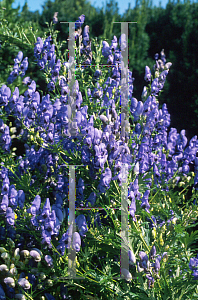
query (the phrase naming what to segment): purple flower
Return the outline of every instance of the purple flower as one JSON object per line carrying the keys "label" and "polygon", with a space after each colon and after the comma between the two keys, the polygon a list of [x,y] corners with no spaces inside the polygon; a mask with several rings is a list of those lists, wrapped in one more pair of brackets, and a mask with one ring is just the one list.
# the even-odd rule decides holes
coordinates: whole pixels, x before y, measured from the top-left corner
{"label": "purple flower", "polygon": [[36,90],[36,83],[33,79],[30,85],[28,85],[28,91],[27,89],[24,93],[24,96],[27,97],[27,96],[31,97],[32,95]]}
{"label": "purple flower", "polygon": [[134,254],[130,249],[128,252],[129,260],[129,264],[132,265],[136,263],[136,259]]}
{"label": "purple flower", "polygon": [[10,225],[14,225],[15,221],[15,215],[12,209],[13,208],[8,207],[6,213],[6,219],[8,224]]}
{"label": "purple flower", "polygon": [[119,39],[119,44],[122,52],[123,51],[127,48],[125,47],[127,47],[126,34],[123,33],[123,35],[122,33]]}
{"label": "purple flower", "polygon": [[1,212],[2,211],[5,213],[8,207],[9,203],[8,196],[6,195],[4,195],[2,199],[2,201],[0,205]]}
{"label": "purple flower", "polygon": [[75,252],[79,252],[80,250],[81,243],[81,239],[79,233],[78,232],[74,232],[73,237],[73,241],[72,245],[74,249],[75,250],[77,251]]}
{"label": "purple flower", "polygon": [[42,220],[43,220],[47,218],[49,218],[51,212],[51,208],[49,198],[46,198],[46,201],[43,207],[42,214],[41,212]]}
{"label": "purple flower", "polygon": [[146,210],[149,214],[151,212],[149,211],[150,205],[148,201],[148,198],[150,191],[151,190],[147,190],[144,194],[142,198],[142,200],[141,207],[145,209],[145,212]]}
{"label": "purple flower", "polygon": [[15,287],[15,283],[14,279],[10,277],[6,277],[4,280],[4,283],[10,287],[14,288]]}
{"label": "purple flower", "polygon": [[32,204],[31,208],[27,210],[27,212],[33,214],[31,215],[36,216],[36,214],[38,214],[41,202],[41,197],[38,195],[37,195],[32,203]]}
{"label": "purple flower", "polygon": [[88,203],[90,203],[92,207],[93,206],[94,206],[96,200],[96,196],[95,192],[91,192],[91,193],[88,198],[86,203],[86,207],[88,207]]}
{"label": "purple flower", "polygon": [[148,257],[144,251],[140,251],[139,254],[139,256],[141,261],[145,260],[147,262],[148,261]]}
{"label": "purple flower", "polygon": [[41,252],[37,250],[31,250],[30,252],[30,256],[35,260],[33,261],[37,262],[41,261]]}
{"label": "purple flower", "polygon": [[58,12],[55,12],[53,18],[53,23],[56,24],[57,24],[58,20],[57,15],[58,17]]}
{"label": "purple flower", "polygon": [[154,265],[154,268],[157,273],[158,273],[158,272],[160,268],[160,263],[158,259],[156,258]]}
{"label": "purple flower", "polygon": [[101,42],[103,43],[102,54],[103,56],[107,58],[111,53],[111,51],[109,45],[106,41]]}
{"label": "purple flower", "polygon": [[10,88],[5,85],[2,85],[1,89],[0,90],[0,106],[7,106],[8,104],[8,99],[9,99],[11,95],[11,91]]}
{"label": "purple flower", "polygon": [[20,66],[19,70],[22,72],[21,77],[25,76],[25,72],[27,71],[28,67],[28,57],[25,57],[23,61]]}
{"label": "purple flower", "polygon": [[149,67],[147,65],[145,68],[145,76],[144,77],[145,81],[151,81],[151,72]]}
{"label": "purple flower", "polygon": [[133,221],[137,222],[135,221],[137,221],[135,215],[136,209],[135,196],[133,191],[130,191],[129,197],[133,198],[132,199],[129,212],[130,212],[131,217],[132,215]]}
{"label": "purple flower", "polygon": [[150,251],[149,255],[149,259],[154,259],[154,258],[156,255],[156,249],[155,245],[153,245]]}
{"label": "purple flower", "polygon": [[34,51],[34,56],[37,58],[39,58],[42,50],[43,48],[43,42],[41,38],[39,37],[38,36],[37,41],[35,44]]}
{"label": "purple flower", "polygon": [[76,219],[76,223],[79,229],[79,232],[82,237],[83,237],[87,236],[84,234],[88,231],[87,226],[86,219],[84,215],[82,214],[83,215],[79,215]]}
{"label": "purple flower", "polygon": [[45,296],[47,300],[55,300],[55,298],[49,293],[45,293]]}
{"label": "purple flower", "polygon": [[87,46],[87,42],[89,41],[89,27],[87,24],[84,28],[83,33],[82,37],[83,35],[83,42],[84,46]]}
{"label": "purple flower", "polygon": [[75,30],[76,30],[81,27],[85,20],[85,16],[86,15],[82,14],[75,23]]}
{"label": "purple flower", "polygon": [[149,289],[152,283],[152,286],[154,282],[154,278],[149,274],[146,274],[146,276],[148,280],[148,285]]}
{"label": "purple flower", "polygon": [[50,81],[47,85],[48,90],[51,91],[55,90],[55,83],[52,81]]}
{"label": "purple flower", "polygon": [[53,260],[51,256],[49,255],[45,255],[45,261],[46,261],[48,266],[51,267],[53,267]]}
{"label": "purple flower", "polygon": [[115,35],[113,39],[110,47],[112,51],[115,51],[117,48],[118,43],[117,42],[117,38]]}
{"label": "purple flower", "polygon": [[6,300],[6,296],[2,286],[0,283],[0,299],[2,300]]}
{"label": "purple flower", "polygon": [[31,286],[30,285],[29,281],[25,278],[20,278],[19,280],[18,278],[18,283],[21,287],[25,289],[25,290],[30,289]]}
{"label": "purple flower", "polygon": [[16,208],[18,204],[18,193],[14,185],[11,185],[9,189],[9,196],[10,204],[12,207],[13,205],[15,209]]}
{"label": "purple flower", "polygon": [[189,266],[190,270],[194,271],[192,270],[197,269],[198,269],[198,254],[196,259],[196,257],[191,258],[189,264]]}
{"label": "purple flower", "polygon": [[155,97],[158,93],[159,91],[158,84],[159,86],[158,78],[156,78],[152,81],[151,88],[151,94],[155,95]]}
{"label": "purple flower", "polygon": [[19,51],[15,59],[14,60],[15,63],[20,63],[22,61],[23,57],[23,52],[21,51]]}

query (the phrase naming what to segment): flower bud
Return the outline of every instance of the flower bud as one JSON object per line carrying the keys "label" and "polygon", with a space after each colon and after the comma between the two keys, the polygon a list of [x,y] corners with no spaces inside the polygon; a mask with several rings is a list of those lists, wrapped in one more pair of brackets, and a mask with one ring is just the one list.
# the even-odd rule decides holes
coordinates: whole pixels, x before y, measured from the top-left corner
{"label": "flower bud", "polygon": [[38,289],[42,289],[43,287],[43,285],[41,284],[39,284],[35,287]]}
{"label": "flower bud", "polygon": [[166,63],[164,67],[165,69],[169,69],[172,65],[172,64],[173,63],[170,62]]}
{"label": "flower bud", "polygon": [[51,279],[47,279],[46,282],[47,285],[52,287],[53,285],[53,281]]}
{"label": "flower bud", "polygon": [[190,182],[191,178],[191,176],[187,176],[186,180],[188,181],[186,182]]}
{"label": "flower bud", "polygon": [[162,245],[163,247],[164,243],[162,236],[162,233],[161,233],[159,239],[161,247]]}
{"label": "flower bud", "polygon": [[174,226],[176,224],[177,218],[175,218],[177,217],[173,218],[172,223]]}
{"label": "flower bud", "polygon": [[165,251],[162,255],[163,262],[164,260],[166,262],[168,259],[167,251],[166,253]]}
{"label": "flower bud", "polygon": [[139,172],[139,162],[137,162],[133,170],[134,174],[137,174],[138,176]]}
{"label": "flower bud", "polygon": [[6,252],[5,252],[1,254],[1,258],[4,260],[9,260],[10,259],[10,255]]}
{"label": "flower bud", "polygon": [[41,261],[41,257],[38,251],[36,250],[31,250],[30,252],[30,256],[32,256],[34,258],[35,262],[40,262]]}
{"label": "flower bud", "polygon": [[14,264],[11,264],[10,267],[10,275],[17,275],[18,273],[16,268]]}
{"label": "flower bud", "polygon": [[2,264],[0,266],[0,272],[8,272],[9,270],[7,266],[8,265]]}
{"label": "flower bud", "polygon": [[156,236],[156,229],[157,228],[153,227],[152,232],[152,236],[155,240]]}
{"label": "flower bud", "polygon": [[30,289],[31,286],[30,285],[29,281],[25,278],[21,278],[18,280],[18,284],[25,289]]}
{"label": "flower bud", "polygon": [[46,278],[46,276],[42,271],[39,275],[39,277],[41,280],[45,280]]}
{"label": "flower bud", "polygon": [[15,244],[14,241],[10,238],[8,238],[8,245],[13,248],[14,246],[15,248]]}
{"label": "flower bud", "polygon": [[179,277],[180,275],[180,267],[179,265],[176,271],[176,277]]}
{"label": "flower bud", "polygon": [[28,258],[30,256],[30,252],[27,250],[22,250],[21,253],[22,254],[24,258]]}
{"label": "flower bud", "polygon": [[49,255],[45,255],[45,261],[47,262],[48,266],[53,267],[53,260],[51,256]]}
{"label": "flower bud", "polygon": [[18,248],[16,248],[14,252],[14,257],[17,261],[18,260],[20,259],[20,255],[19,252],[20,254],[20,249]]}
{"label": "flower bud", "polygon": [[8,251],[3,247],[0,247],[0,253],[3,253]]}

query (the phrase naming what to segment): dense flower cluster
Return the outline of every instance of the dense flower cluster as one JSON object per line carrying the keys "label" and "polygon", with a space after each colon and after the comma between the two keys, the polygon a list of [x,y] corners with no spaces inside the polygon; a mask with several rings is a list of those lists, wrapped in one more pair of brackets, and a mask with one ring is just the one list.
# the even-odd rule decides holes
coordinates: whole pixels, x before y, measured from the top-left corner
{"label": "dense flower cluster", "polygon": [[[18,157],[19,164],[16,174],[19,178],[25,173],[37,171],[43,174],[46,185],[46,190],[53,186],[53,197],[57,200],[51,207],[49,197],[41,209],[42,199],[38,193],[29,207],[25,202],[25,194],[23,190],[17,190],[14,184],[10,184],[10,176],[7,168],[3,166],[0,172],[1,187],[0,206],[0,215],[5,219],[6,229],[0,226],[0,238],[5,241],[6,235],[15,242],[17,225],[20,225],[20,217],[16,215],[17,210],[28,207],[27,211],[31,216],[29,227],[36,232],[40,231],[41,241],[50,251],[52,247],[51,240],[57,238],[59,244],[57,248],[61,257],[65,255],[65,250],[71,247],[78,253],[90,225],[90,218],[80,213],[76,219],[77,231],[73,233],[72,223],[64,234],[60,237],[61,224],[66,217],[67,207],[63,207],[63,199],[67,199],[68,191],[68,181],[66,168],[60,173],[61,167],[58,154],[51,152],[52,146],[61,143],[62,149],[73,154],[77,151],[82,164],[88,166],[90,178],[94,180],[99,179],[96,193],[91,191],[87,200],[84,196],[85,184],[83,178],[79,179],[76,191],[76,205],[83,207],[94,206],[97,198],[109,189],[112,181],[116,181],[121,187],[123,178],[121,167],[123,163],[127,164],[128,172],[133,167],[134,181],[129,184],[128,197],[131,202],[129,212],[133,221],[137,223],[136,212],[136,201],[141,201],[140,207],[150,214],[149,196],[151,191],[152,178],[145,179],[146,189],[142,195],[139,188],[138,181],[140,177],[144,178],[149,171],[153,171],[154,181],[157,187],[169,191],[168,183],[178,169],[177,183],[183,176],[187,176],[192,166],[196,175],[194,185],[197,190],[198,176],[198,160],[196,156],[198,149],[197,135],[191,139],[188,146],[184,129],[179,134],[175,128],[168,130],[170,123],[170,116],[165,103],[160,110],[156,97],[163,88],[171,63],[167,63],[163,49],[159,60],[159,54],[155,55],[156,63],[154,67],[155,77],[152,82],[150,92],[145,86],[142,95],[142,102],[133,97],[133,83],[132,72],[129,71],[129,94],[131,118],[136,125],[134,131],[130,132],[129,124],[125,123],[125,137],[120,135],[120,117],[116,111],[116,104],[120,97],[122,52],[126,47],[126,36],[122,35],[119,40],[119,46],[115,35],[110,47],[107,42],[103,41],[102,55],[107,59],[107,63],[115,65],[112,69],[112,73],[101,87],[99,83],[101,71],[97,69],[94,75],[96,86],[93,90],[88,89],[87,94],[90,102],[95,101],[105,107],[99,113],[99,117],[102,123],[102,129],[94,127],[94,113],[89,118],[87,105],[83,106],[83,98],[79,87],[79,83],[76,79],[71,93],[76,101],[76,116],[74,122],[68,122],[71,115],[71,108],[68,104],[69,80],[60,75],[62,67],[72,65],[72,60],[61,65],[60,59],[56,60],[55,47],[50,36],[43,42],[39,36],[35,44],[34,55],[42,71],[50,71],[51,77],[47,87],[49,92],[54,90],[57,81],[61,90],[61,96],[52,102],[49,94],[42,97],[36,89],[36,82],[28,77],[24,78],[23,83],[29,86],[23,95],[19,95],[19,90],[16,86],[11,98],[11,89],[4,84],[0,90],[0,104],[8,115],[12,114],[16,119],[16,127],[21,129],[20,136],[26,147],[26,154],[24,158]],[[8,265],[9,254],[6,250],[0,249],[5,263],[0,265],[0,271],[6,285],[6,292],[8,296],[15,294],[15,298],[21,298],[14,292],[15,282],[12,275],[17,272],[14,262],[19,267],[28,262],[33,269],[42,259],[42,252],[35,245],[36,241],[27,234],[26,244],[30,250],[23,249],[25,244],[22,235],[14,253],[15,260],[12,265]],[[145,272],[149,287],[153,286],[155,278],[159,278],[160,262],[166,255],[167,251],[156,257],[156,248],[153,246],[148,257],[144,251],[139,252],[140,261],[137,261],[137,272]],[[82,37],[81,53],[86,57],[84,64],[90,64],[92,60],[91,43],[89,39],[89,26],[85,26],[81,36],[85,16],[81,15],[75,26],[75,39]],[[36,274],[32,272],[27,274],[21,273],[17,282],[19,286],[25,290],[30,289],[30,283],[35,287],[38,283],[38,277],[45,279],[45,274]],[[20,72],[23,77],[28,67],[27,56],[23,61],[19,68],[18,64],[23,60],[23,54],[20,50],[16,58],[13,70],[8,79],[8,84],[12,83]],[[8,126],[0,119],[0,144],[3,150],[10,151],[11,140]],[[158,228],[164,226],[165,222],[152,215],[149,221],[153,232]],[[27,141],[35,135],[42,143],[43,147],[28,146]],[[196,258],[191,258],[189,266],[197,280],[196,270],[197,264]],[[146,65],[144,79],[148,82],[152,81],[151,69]],[[48,266],[53,267],[53,258],[47,254],[44,259]],[[134,265],[136,261],[134,253],[129,250],[129,262]],[[122,273],[127,280],[131,281],[131,275],[126,269],[122,269]],[[96,212],[94,224],[101,226],[100,214]],[[171,210],[171,217],[166,223],[167,227],[172,222],[177,220]],[[82,134],[76,143],[72,140],[78,133]],[[55,299],[50,293],[45,293],[46,299]],[[71,160],[65,155],[63,160],[69,164]],[[1,285],[0,290],[2,300],[5,294]],[[54,17],[54,23],[57,23],[57,13]],[[45,281],[46,285],[51,285],[50,281]],[[99,169],[102,175],[98,179]],[[105,169],[105,162],[110,166]],[[151,264],[149,260],[156,260]],[[61,289],[65,288],[62,284]],[[23,257],[22,261],[18,260]]]}

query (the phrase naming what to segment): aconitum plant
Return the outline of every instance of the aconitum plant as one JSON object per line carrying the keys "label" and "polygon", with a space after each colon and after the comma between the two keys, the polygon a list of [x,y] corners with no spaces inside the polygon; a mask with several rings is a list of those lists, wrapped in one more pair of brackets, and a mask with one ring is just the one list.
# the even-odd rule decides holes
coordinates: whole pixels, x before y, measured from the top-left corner
{"label": "aconitum plant", "polygon": [[[111,45],[106,41],[89,38],[89,26],[85,24],[85,15],[81,15],[75,23],[75,33],[77,61],[60,52],[62,45],[57,43],[54,28],[58,22],[57,11],[49,28],[49,37],[43,38],[38,36],[32,49],[32,54],[47,83],[47,90],[41,92],[37,91],[37,84],[33,77],[28,76],[28,56],[22,61],[24,53],[20,50],[14,60],[15,64],[6,84],[2,84],[0,90],[0,104],[1,108],[0,131],[1,166],[0,173],[1,194],[0,199],[0,280],[0,299],[7,299],[105,299],[197,299],[197,255],[194,241],[197,239],[197,231],[191,229],[197,225],[197,208],[196,204],[197,192],[198,163],[196,155],[198,148],[197,135],[188,142],[184,128],[179,134],[175,128],[170,128],[170,116],[165,102],[160,109],[158,98],[164,85],[172,64],[166,61],[164,50],[156,54],[153,70],[146,65],[144,79],[148,84],[143,90],[140,101],[133,97],[133,81],[132,72],[128,71],[128,102],[129,122],[121,123],[122,84],[121,79],[122,55],[127,46],[126,37],[123,33],[118,40],[114,35]],[[125,244],[128,267],[121,266],[122,210],[128,211],[128,240]],[[127,208],[121,207],[123,180],[122,164],[127,167]],[[25,152],[17,157],[12,144],[14,138],[23,143]],[[71,207],[71,197],[75,195],[75,223],[70,223]],[[25,93],[20,93],[21,86],[15,86],[15,79],[19,76],[23,77],[23,85],[27,87]],[[76,64],[76,78],[70,91],[71,77],[71,67]],[[75,113],[74,121],[70,121],[71,113],[70,99],[72,95],[75,101],[72,107]],[[70,166],[75,166],[75,179],[70,177]],[[121,134],[121,127],[124,123],[125,135]],[[13,125],[8,122],[9,116],[14,119]],[[72,189],[72,179],[77,187]],[[75,270],[75,276],[71,275],[70,270]],[[187,191],[191,191],[191,197],[187,196]],[[110,64],[106,69],[102,64]]]}

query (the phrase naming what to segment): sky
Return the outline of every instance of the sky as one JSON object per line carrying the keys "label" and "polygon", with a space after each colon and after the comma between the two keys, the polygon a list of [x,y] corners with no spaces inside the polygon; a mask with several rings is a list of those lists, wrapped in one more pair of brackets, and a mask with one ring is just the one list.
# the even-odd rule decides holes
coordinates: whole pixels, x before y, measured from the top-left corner
{"label": "sky", "polygon": [[[35,12],[33,11],[39,10],[40,14],[42,11],[42,5],[44,5],[45,1],[46,0],[27,0],[28,7],[30,11]],[[128,8],[128,3],[131,3],[131,8],[133,9],[135,6],[135,0],[131,0],[126,1],[120,0],[116,0],[116,1],[118,4],[119,9],[119,13],[122,15]],[[89,0],[89,1],[93,6],[101,8],[102,6],[103,8],[103,2],[105,7],[105,4],[106,0],[99,0],[101,1],[95,0]],[[25,3],[25,0],[15,0],[15,1],[12,6],[14,8],[18,8],[16,7],[20,4],[21,7],[19,12],[21,12],[22,8]],[[167,3],[168,3],[168,0],[161,0],[161,7],[165,8]],[[159,6],[159,0],[152,0],[153,6]],[[108,0],[107,2],[109,2]]]}

